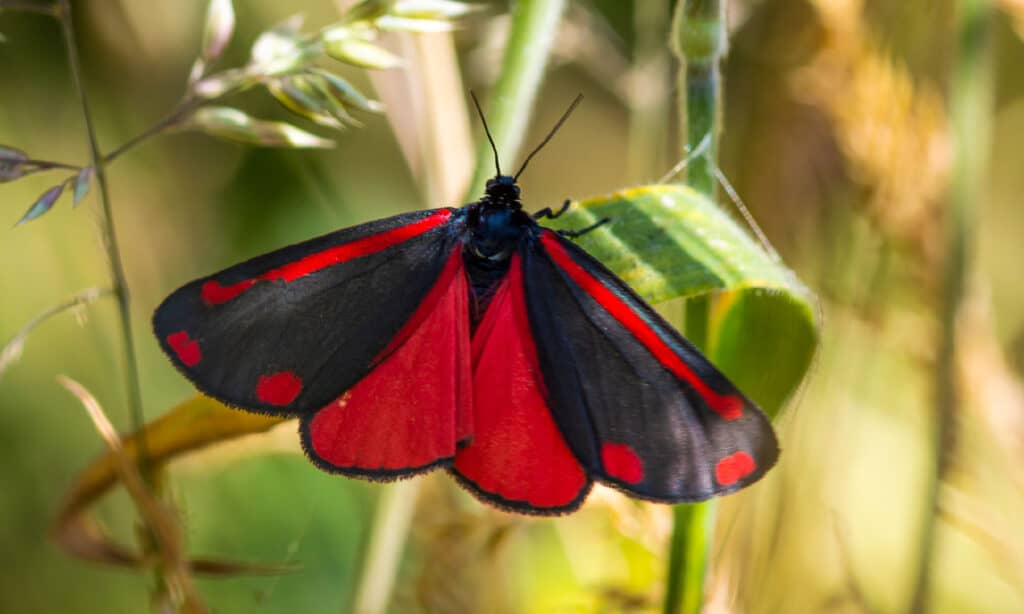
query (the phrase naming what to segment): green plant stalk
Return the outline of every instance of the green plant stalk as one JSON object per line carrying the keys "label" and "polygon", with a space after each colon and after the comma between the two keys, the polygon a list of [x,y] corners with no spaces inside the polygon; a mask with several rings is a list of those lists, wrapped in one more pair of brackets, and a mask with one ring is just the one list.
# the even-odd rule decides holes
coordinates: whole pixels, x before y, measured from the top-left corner
{"label": "green plant stalk", "polygon": [[[532,109],[547,63],[548,56],[565,6],[565,0],[521,0],[513,5],[511,29],[500,76],[488,99],[487,121],[500,157],[506,167],[501,170],[507,174],[515,173],[515,157],[523,141]],[[466,200],[474,200],[482,195],[486,181],[495,174],[493,156],[485,137],[479,141],[476,165]]]}
{"label": "green plant stalk", "polygon": [[935,409],[933,429],[934,468],[930,478],[922,522],[915,583],[908,607],[909,613],[922,614],[930,610],[931,577],[937,550],[938,533],[937,518],[941,487],[954,453],[956,416],[958,411],[957,362],[958,346],[956,336],[957,321],[964,295],[975,222],[975,203],[982,194],[990,147],[993,100],[993,78],[991,44],[991,9],[987,0],[959,0],[957,4],[957,49],[951,82],[950,105],[951,125],[955,151],[953,178],[945,212],[945,261],[940,310],[941,335],[935,379]]}
{"label": "green plant stalk", "polygon": [[[130,312],[130,302],[122,259],[113,220],[111,202],[105,170],[106,161],[100,149],[82,77],[82,71],[72,19],[70,0],[61,0],[55,13],[60,23],[72,79],[78,98],[86,128],[91,160],[103,213],[103,243],[106,248],[112,281],[112,290],[117,300],[125,374],[126,398],[128,402],[132,431],[138,433],[138,462],[141,475],[152,485],[154,480],[146,459],[146,447],[143,432],[144,419],[141,392]],[[161,569],[157,566],[154,573],[158,592],[153,596],[155,601],[175,596],[168,585]],[[157,547],[155,538],[149,527],[142,526],[140,533],[141,547],[145,553],[151,552]]]}
{"label": "green plant stalk", "polygon": [[[104,245],[107,251],[112,281],[112,290],[117,298],[119,319],[121,327],[122,348],[126,377],[126,398],[129,404],[132,431],[140,431],[144,423],[141,394],[134,340],[131,324],[130,301],[122,258],[114,224],[105,167],[106,163],[100,149],[82,78],[82,72],[73,29],[70,0],[61,0],[58,12],[74,86],[78,97],[86,128],[92,166],[95,170],[95,178],[103,213],[103,223]],[[142,443],[140,439],[140,465],[145,465]]]}
{"label": "green plant stalk", "polygon": [[711,135],[703,154],[692,159],[686,170],[686,182],[714,200],[716,185],[714,170],[720,129],[721,87],[720,63],[727,53],[727,34],[725,16],[725,2],[718,0],[684,0],[678,4],[673,20],[671,43],[681,65],[679,73],[679,90],[684,95],[681,107],[681,140],[687,144],[687,152],[695,150],[706,136]]}
{"label": "green plant stalk", "polygon": [[[440,51],[436,40],[433,47],[418,46],[406,69],[410,71],[406,76],[410,84],[409,98],[418,98],[423,111],[420,115],[420,146],[412,149],[411,155],[419,155],[419,164],[409,164],[422,169],[422,196],[426,208],[457,200],[463,187],[444,175],[451,172],[452,161],[461,161],[464,167],[472,157],[472,145],[467,134],[459,138],[465,128],[466,116],[464,108],[458,111],[451,108],[450,100],[463,94],[457,74],[459,69],[453,49],[449,52]],[[359,580],[350,606],[341,611],[357,614],[381,614],[387,611],[400,568],[401,558],[411,529],[422,484],[421,478],[383,485],[374,512],[371,531],[363,555]]]}
{"label": "green plant stalk", "polygon": [[[671,45],[681,65],[679,76],[679,91],[684,93],[680,111],[682,134],[681,141],[688,145],[683,155],[696,149],[705,138],[710,135],[703,154],[694,158],[687,167],[686,180],[689,185],[714,200],[716,191],[715,164],[720,118],[721,79],[719,65],[727,50],[727,37],[724,2],[720,0],[682,0],[677,6],[672,25]],[[679,505],[675,507],[663,612],[667,614],[696,614],[702,610],[709,557],[715,524],[716,504],[712,501]],[[710,301],[707,295],[686,300],[686,333],[689,340],[702,350],[707,348]]]}
{"label": "green plant stalk", "polygon": [[665,612],[700,612],[703,604],[706,569],[713,538],[716,514],[716,503],[712,500],[700,503],[676,505],[673,511],[673,531],[670,546],[670,576],[673,580],[667,587],[665,606]]}
{"label": "green plant stalk", "polygon": [[374,515],[366,553],[360,572],[360,577],[351,611],[355,614],[381,614],[387,610],[400,560],[411,525],[421,484],[420,480],[414,479],[399,483],[384,485]]}
{"label": "green plant stalk", "polygon": [[637,78],[628,99],[629,105],[628,177],[630,182],[639,183],[649,181],[652,171],[658,174],[663,173],[667,151],[668,133],[665,129],[670,111],[668,89],[665,83],[669,67],[669,53],[663,42],[663,37],[667,31],[670,6],[662,2],[639,2],[633,4],[634,14],[633,21],[635,45],[634,52],[634,65],[630,72]]}
{"label": "green plant stalk", "polygon": [[[507,160],[514,156],[520,146],[547,61],[548,54],[564,5],[564,0],[541,1],[525,0],[516,5],[512,18],[511,33],[499,80],[491,95],[488,113],[488,123],[500,155]],[[355,597],[354,611],[359,614],[376,614],[386,609],[397,566],[397,557],[403,549],[417,494],[404,484],[402,489],[387,489],[379,502],[360,584]],[[493,157],[488,142],[484,138],[480,141],[473,179],[465,200],[473,200],[481,194],[486,180],[493,175]]]}
{"label": "green plant stalk", "polygon": [[[533,102],[541,81],[551,45],[564,5],[564,0],[524,0],[516,5],[512,18],[512,29],[498,84],[493,90],[488,111],[488,124],[503,159],[511,159],[521,145]],[[386,610],[402,550],[409,530],[419,486],[415,481],[386,487],[378,504],[360,581],[354,600],[353,611],[357,614],[378,614]],[[474,200],[482,194],[485,181],[493,175],[493,156],[488,141],[484,138],[479,142],[474,178],[465,200]]]}

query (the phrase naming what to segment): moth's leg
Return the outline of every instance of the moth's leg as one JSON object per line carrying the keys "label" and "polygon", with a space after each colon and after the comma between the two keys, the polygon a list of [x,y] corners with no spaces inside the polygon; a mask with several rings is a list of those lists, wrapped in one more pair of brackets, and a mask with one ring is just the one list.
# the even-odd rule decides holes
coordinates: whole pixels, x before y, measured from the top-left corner
{"label": "moth's leg", "polygon": [[586,234],[611,221],[611,218],[604,218],[589,226],[578,230],[557,230],[556,232],[562,236],[571,239],[575,239]]}
{"label": "moth's leg", "polygon": [[572,202],[567,198],[557,212],[553,212],[550,207],[546,207],[538,211],[532,215],[533,219],[540,219],[544,218],[551,219],[556,219],[565,213],[568,209],[571,203]]}

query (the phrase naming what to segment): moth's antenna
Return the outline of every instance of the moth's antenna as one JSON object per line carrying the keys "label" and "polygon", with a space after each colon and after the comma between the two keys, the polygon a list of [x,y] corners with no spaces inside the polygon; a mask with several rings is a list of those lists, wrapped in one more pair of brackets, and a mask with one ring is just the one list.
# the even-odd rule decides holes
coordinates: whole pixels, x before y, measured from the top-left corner
{"label": "moth's antenna", "polygon": [[541,143],[527,156],[521,167],[514,177],[516,181],[533,157],[547,144],[577,106],[583,98],[583,94],[578,94],[577,96]]}
{"label": "moth's antenna", "polygon": [[498,153],[494,141],[490,132],[479,102],[474,92],[470,89],[470,94],[482,123],[487,137],[492,148],[497,175],[501,175]]}

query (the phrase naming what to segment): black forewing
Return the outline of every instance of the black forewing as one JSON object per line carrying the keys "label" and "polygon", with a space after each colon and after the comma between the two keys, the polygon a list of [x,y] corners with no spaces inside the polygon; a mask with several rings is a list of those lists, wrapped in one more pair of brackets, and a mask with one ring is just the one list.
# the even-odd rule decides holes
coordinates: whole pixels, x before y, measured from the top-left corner
{"label": "black forewing", "polygon": [[[211,281],[228,288],[312,255],[368,237],[381,236],[424,221],[444,210],[411,212],[345,229],[254,258],[209,277],[190,282],[170,295],[157,309],[152,322],[161,345],[178,367],[202,391],[230,405],[271,414],[310,414],[330,403],[369,372],[374,361],[416,309],[437,278],[452,250],[458,248],[463,224],[460,212],[454,209],[446,221],[426,231],[376,251],[316,270],[293,280],[258,280],[232,299],[212,305],[201,297],[204,284]],[[202,356],[190,366],[197,352]]]}
{"label": "black forewing", "polygon": [[777,442],[766,416],[621,280],[583,250],[549,231],[543,231],[576,263],[633,311],[710,389],[742,400],[742,416],[727,421],[709,407],[697,390],[670,371],[627,327],[555,262],[547,248],[535,236],[527,239],[521,248],[524,264],[529,317],[554,417],[574,452],[597,479],[646,499],[670,502],[701,500],[739,488],[756,480],[777,461]]}

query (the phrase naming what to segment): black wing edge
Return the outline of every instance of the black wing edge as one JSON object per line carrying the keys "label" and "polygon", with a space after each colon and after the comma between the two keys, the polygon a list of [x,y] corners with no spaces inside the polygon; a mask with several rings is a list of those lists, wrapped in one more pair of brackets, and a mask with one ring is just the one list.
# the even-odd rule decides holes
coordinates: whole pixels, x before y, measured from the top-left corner
{"label": "black wing edge", "polygon": [[457,484],[479,501],[504,511],[539,517],[550,517],[567,515],[578,510],[592,491],[594,482],[588,470],[584,467],[588,479],[584,486],[573,500],[563,506],[551,507],[540,507],[534,506],[524,501],[508,499],[482,489],[474,482],[459,472],[453,467],[448,467],[448,472]]}
{"label": "black wing edge", "polygon": [[394,469],[369,469],[354,467],[342,467],[325,460],[318,455],[313,448],[311,438],[310,425],[315,414],[300,417],[298,429],[302,448],[305,455],[309,461],[322,471],[337,475],[382,483],[400,481],[416,477],[443,468],[450,468],[454,462],[454,456],[438,458],[431,462],[423,465],[413,467]]}

